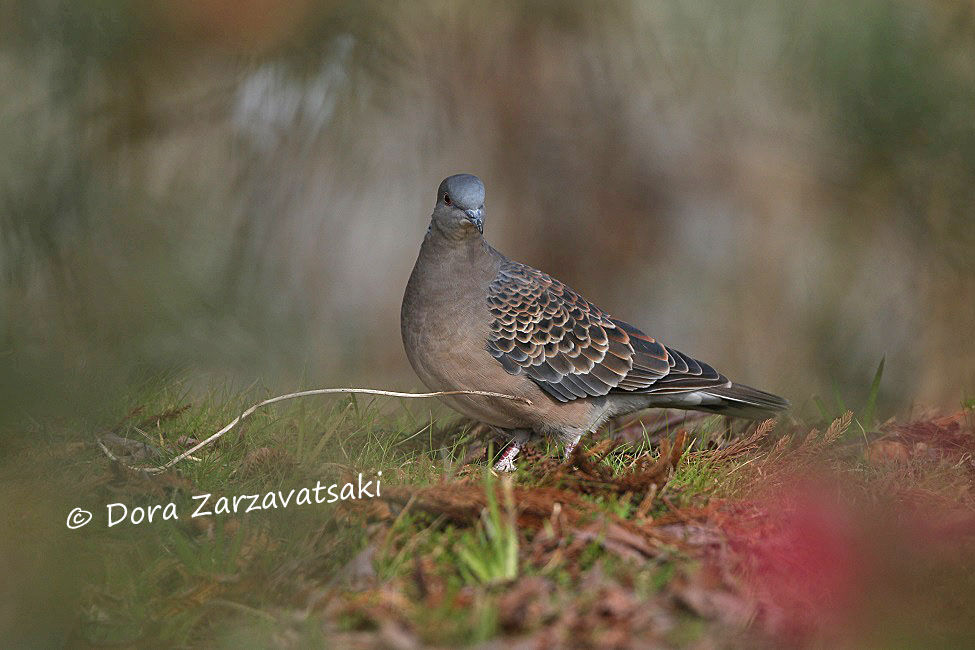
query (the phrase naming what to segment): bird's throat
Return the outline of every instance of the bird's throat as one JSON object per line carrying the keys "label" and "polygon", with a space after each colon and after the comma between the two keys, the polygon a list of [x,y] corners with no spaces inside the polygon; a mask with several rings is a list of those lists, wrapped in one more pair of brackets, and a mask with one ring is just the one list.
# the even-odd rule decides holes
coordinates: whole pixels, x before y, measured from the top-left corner
{"label": "bird's throat", "polygon": [[427,236],[435,235],[449,242],[463,242],[481,240],[483,235],[474,224],[466,221],[462,222],[458,225],[451,227],[445,227],[436,220],[438,219],[433,219],[428,230]]}
{"label": "bird's throat", "polygon": [[440,270],[442,281],[462,281],[469,280],[489,282],[496,274],[499,266],[498,255],[482,236],[474,230],[474,234],[461,237],[446,234],[434,223],[426,235],[420,249],[420,258],[427,258],[432,267]]}

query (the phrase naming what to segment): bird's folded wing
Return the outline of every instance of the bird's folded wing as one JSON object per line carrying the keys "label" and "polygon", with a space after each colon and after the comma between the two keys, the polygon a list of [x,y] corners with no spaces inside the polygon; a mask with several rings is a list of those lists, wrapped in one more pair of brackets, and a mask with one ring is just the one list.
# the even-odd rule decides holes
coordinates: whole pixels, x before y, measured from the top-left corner
{"label": "bird's folded wing", "polygon": [[625,322],[614,319],[564,284],[542,272],[517,262],[505,261],[489,289],[488,304],[494,318],[486,348],[511,375],[525,374],[552,396],[564,402],[579,398],[602,396],[612,392],[671,393],[687,392],[709,387],[728,385],[728,380],[710,366],[661,344]]}

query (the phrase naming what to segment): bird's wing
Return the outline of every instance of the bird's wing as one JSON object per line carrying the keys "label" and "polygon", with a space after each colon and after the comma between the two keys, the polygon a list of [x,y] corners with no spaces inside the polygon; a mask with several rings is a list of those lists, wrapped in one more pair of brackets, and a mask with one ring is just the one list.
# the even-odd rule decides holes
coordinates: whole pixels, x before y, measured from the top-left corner
{"label": "bird's wing", "polygon": [[663,345],[625,322],[614,319],[561,282],[542,272],[523,264],[507,260],[502,265],[489,289],[488,304],[494,318],[487,344],[488,351],[513,375],[525,374],[556,399],[565,402],[579,398],[602,396],[611,392],[668,393],[688,392],[710,387],[728,385],[728,380],[710,366]]}

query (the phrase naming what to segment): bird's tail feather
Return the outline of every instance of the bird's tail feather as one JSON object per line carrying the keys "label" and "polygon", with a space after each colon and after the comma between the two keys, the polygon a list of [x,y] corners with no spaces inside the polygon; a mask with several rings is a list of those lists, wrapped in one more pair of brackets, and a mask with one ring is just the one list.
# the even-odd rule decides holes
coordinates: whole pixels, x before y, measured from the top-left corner
{"label": "bird's tail feather", "polygon": [[701,411],[756,420],[761,420],[773,417],[779,412],[785,410],[790,406],[788,401],[776,395],[741,384],[732,384],[728,386],[712,387],[686,392],[648,395],[648,399],[641,407],[675,408],[680,409]]}
{"label": "bird's tail feather", "polygon": [[716,400],[706,400],[696,409],[730,416],[759,420],[772,417],[781,411],[788,409],[790,405],[788,401],[776,395],[742,384],[733,383],[731,386],[710,388],[700,391],[707,396]]}

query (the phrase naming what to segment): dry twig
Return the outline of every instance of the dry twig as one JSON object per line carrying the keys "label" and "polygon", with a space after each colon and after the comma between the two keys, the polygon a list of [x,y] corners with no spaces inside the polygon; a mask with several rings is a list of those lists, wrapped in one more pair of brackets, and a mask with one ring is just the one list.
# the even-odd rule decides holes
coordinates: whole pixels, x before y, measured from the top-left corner
{"label": "dry twig", "polygon": [[[267,399],[252,406],[223,428],[161,466],[153,467],[140,467],[124,465],[130,469],[154,474],[163,472],[219,438],[260,408],[274,403],[302,397],[326,394],[360,394],[379,395],[406,398],[428,398],[455,395],[475,395],[519,401],[531,405],[531,401],[526,398],[486,391],[464,390],[455,390],[424,393],[411,393],[362,388],[324,388],[296,392]],[[119,459],[108,450],[101,440],[96,438],[97,444],[111,460],[121,463]]]}

